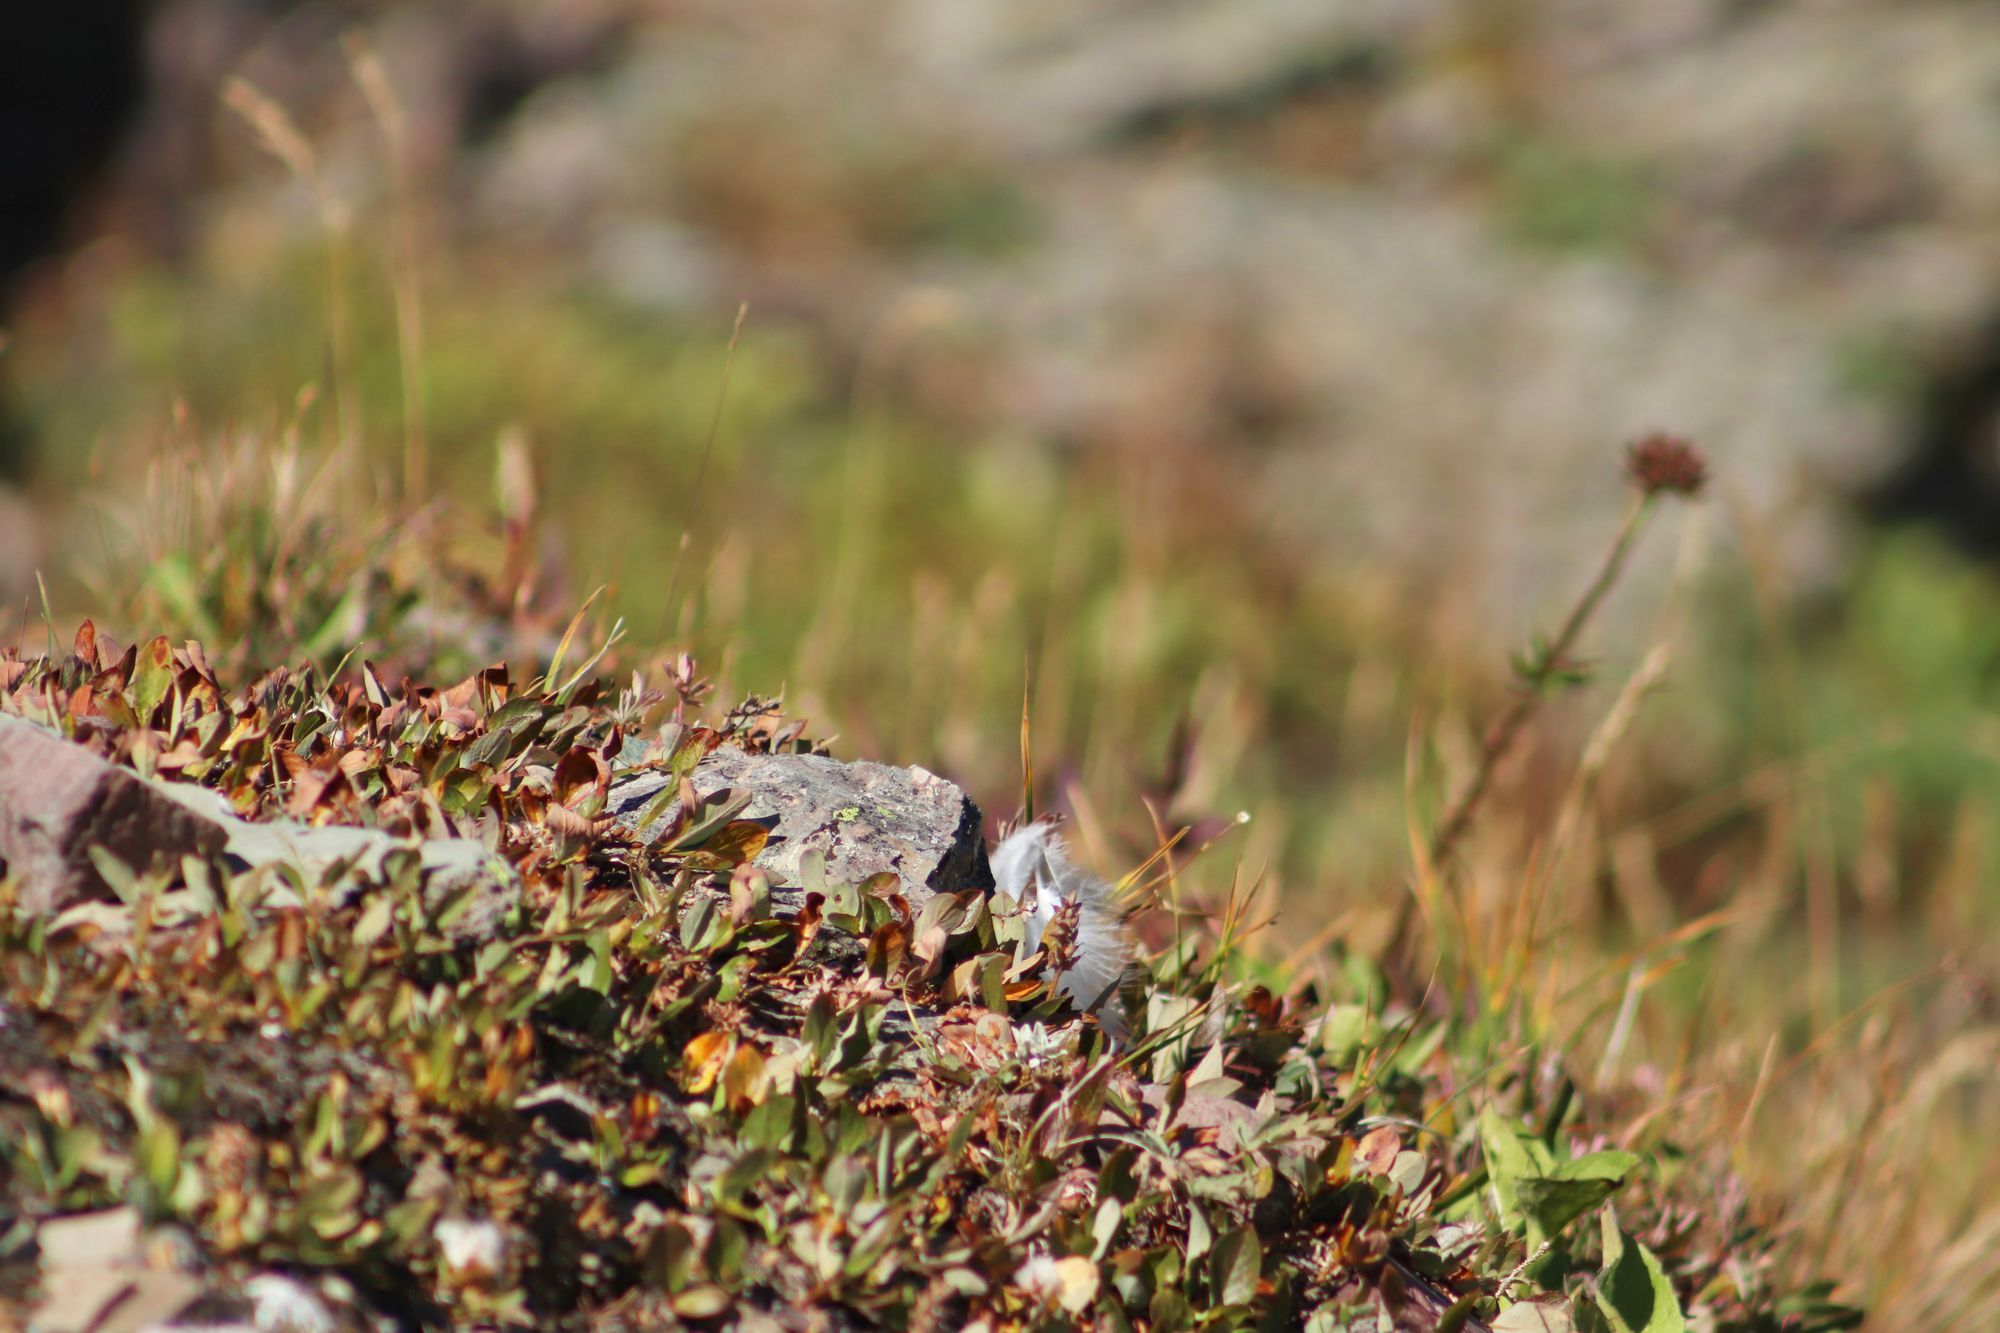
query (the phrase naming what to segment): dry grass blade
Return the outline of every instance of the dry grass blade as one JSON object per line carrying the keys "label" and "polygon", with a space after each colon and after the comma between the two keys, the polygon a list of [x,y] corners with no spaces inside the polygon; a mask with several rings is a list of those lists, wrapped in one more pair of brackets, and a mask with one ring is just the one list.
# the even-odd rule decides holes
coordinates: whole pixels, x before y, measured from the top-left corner
{"label": "dry grass blade", "polygon": [[407,504],[418,503],[429,494],[429,440],[424,395],[423,310],[417,225],[406,118],[384,64],[363,35],[354,32],[345,43],[350,71],[387,143],[395,190],[394,222],[397,240],[394,292],[403,408],[404,442],[403,500]]}

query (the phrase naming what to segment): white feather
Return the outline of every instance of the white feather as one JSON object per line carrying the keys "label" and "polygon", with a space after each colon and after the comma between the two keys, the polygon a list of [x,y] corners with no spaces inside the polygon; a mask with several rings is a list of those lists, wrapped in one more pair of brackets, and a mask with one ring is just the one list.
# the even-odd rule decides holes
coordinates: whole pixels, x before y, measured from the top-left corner
{"label": "white feather", "polygon": [[1022,906],[1026,931],[1023,953],[1038,949],[1044,931],[1064,902],[1074,901],[1080,905],[1075,964],[1059,978],[1058,988],[1077,1008],[1094,1013],[1113,1040],[1122,1039],[1126,1029],[1117,992],[1131,965],[1130,944],[1110,885],[1070,859],[1067,847],[1052,825],[1037,823],[1022,827],[1000,841],[990,858],[997,889],[1010,895]]}

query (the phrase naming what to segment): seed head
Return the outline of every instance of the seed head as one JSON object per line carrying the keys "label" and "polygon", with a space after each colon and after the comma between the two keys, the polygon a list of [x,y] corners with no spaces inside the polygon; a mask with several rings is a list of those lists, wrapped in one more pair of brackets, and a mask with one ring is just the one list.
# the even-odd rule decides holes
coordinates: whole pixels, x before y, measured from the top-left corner
{"label": "seed head", "polygon": [[1699,449],[1687,439],[1657,431],[1628,446],[1626,462],[1627,476],[1647,496],[1665,492],[1692,498],[1701,491],[1707,480],[1707,465]]}

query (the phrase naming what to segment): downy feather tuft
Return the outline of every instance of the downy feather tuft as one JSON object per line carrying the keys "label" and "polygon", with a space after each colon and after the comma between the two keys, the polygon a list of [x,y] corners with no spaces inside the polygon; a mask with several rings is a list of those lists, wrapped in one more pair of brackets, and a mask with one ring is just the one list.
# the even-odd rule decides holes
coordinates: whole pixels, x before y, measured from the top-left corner
{"label": "downy feather tuft", "polygon": [[1023,907],[1026,930],[1024,953],[1032,953],[1040,944],[1043,933],[1065,901],[1078,902],[1080,914],[1076,944],[1077,962],[1059,978],[1058,988],[1078,1009],[1094,1013],[1112,1040],[1122,1040],[1127,1032],[1119,992],[1133,962],[1122,914],[1109,883],[1071,860],[1067,846],[1051,823],[1032,823],[1001,839],[990,859],[997,889],[1010,895]]}

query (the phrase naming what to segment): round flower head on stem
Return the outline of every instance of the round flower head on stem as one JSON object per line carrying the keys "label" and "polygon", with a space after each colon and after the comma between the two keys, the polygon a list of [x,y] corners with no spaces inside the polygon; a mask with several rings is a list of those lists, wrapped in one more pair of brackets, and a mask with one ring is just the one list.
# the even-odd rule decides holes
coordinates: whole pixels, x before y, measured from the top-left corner
{"label": "round flower head on stem", "polygon": [[1657,431],[1628,446],[1626,462],[1627,475],[1643,494],[1649,497],[1665,492],[1691,498],[1701,491],[1707,480],[1707,464],[1699,449],[1685,438]]}

